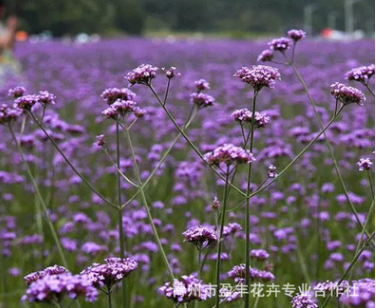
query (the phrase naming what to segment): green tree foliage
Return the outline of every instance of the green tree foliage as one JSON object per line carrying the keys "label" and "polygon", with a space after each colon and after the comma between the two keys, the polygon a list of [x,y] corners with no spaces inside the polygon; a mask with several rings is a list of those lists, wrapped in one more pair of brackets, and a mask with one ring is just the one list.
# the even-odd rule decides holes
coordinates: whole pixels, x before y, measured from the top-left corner
{"label": "green tree foliage", "polygon": [[[328,26],[328,14],[334,11],[336,15],[336,29],[344,30],[344,0],[244,0],[110,0],[8,0],[7,6],[11,8],[15,6],[22,22],[22,28],[31,33],[39,33],[45,30],[50,30],[54,35],[75,34],[82,32],[95,33],[123,32],[133,34],[142,34],[144,30],[194,31],[207,32],[224,31],[262,33],[279,33],[291,27],[303,27],[303,11],[305,6],[314,3],[316,7],[313,18],[313,28],[316,33]],[[374,0],[363,0],[354,4],[355,29],[361,29],[369,32],[373,32],[375,21],[374,12],[375,4]]]}

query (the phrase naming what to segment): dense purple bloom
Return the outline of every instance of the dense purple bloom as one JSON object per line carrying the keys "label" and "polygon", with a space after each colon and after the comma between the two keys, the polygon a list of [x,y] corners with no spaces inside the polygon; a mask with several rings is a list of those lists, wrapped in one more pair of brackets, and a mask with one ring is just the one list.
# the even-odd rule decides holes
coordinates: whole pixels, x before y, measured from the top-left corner
{"label": "dense purple bloom", "polygon": [[[275,278],[273,274],[267,271],[261,270],[254,268],[250,267],[249,270],[249,276],[252,281],[265,281],[263,282],[273,281]],[[228,276],[233,279],[237,283],[245,284],[246,272],[246,265],[244,264],[239,264],[241,265],[234,266],[231,271],[228,272]]]}
{"label": "dense purple bloom", "polygon": [[201,80],[198,80],[194,82],[197,90],[199,92],[201,91],[210,89],[210,86],[208,82],[204,79],[199,79]]}
{"label": "dense purple bloom", "polygon": [[151,84],[151,80],[155,78],[158,68],[148,64],[143,64],[136,68],[132,71],[127,74],[126,78],[131,85],[138,84],[149,85]]}
{"label": "dense purple bloom", "polygon": [[295,42],[300,40],[306,37],[306,33],[302,30],[300,30],[292,29],[288,31],[287,34],[289,37],[290,38],[294,41],[295,41]]}
{"label": "dense purple bloom", "polygon": [[171,79],[177,76],[178,76],[182,75],[180,73],[175,70],[177,70],[176,67],[169,67],[171,68],[167,69],[162,68],[165,72],[166,77],[169,79]]}
{"label": "dense purple bloom", "polygon": [[204,154],[204,160],[210,165],[215,165],[219,166],[221,163],[225,163],[228,166],[232,164],[246,164],[250,163],[255,160],[252,153],[249,152],[249,150],[245,150],[232,144],[225,144],[219,147],[218,147],[211,152]]}
{"label": "dense purple bloom", "polygon": [[209,287],[203,284],[203,282],[192,275],[188,276],[182,276],[180,280],[175,279],[173,283],[168,282],[163,286],[159,288],[159,292],[165,296],[169,299],[173,300],[175,303],[180,304],[188,303],[194,300],[203,301],[211,297],[211,293]]}
{"label": "dense purple bloom", "polygon": [[318,306],[315,299],[310,293],[306,292],[298,295],[293,298],[291,303],[293,308],[318,308]]}
{"label": "dense purple bloom", "polygon": [[50,93],[47,91],[40,91],[38,95],[37,96],[37,101],[45,107],[50,105],[54,105],[55,103],[56,97],[54,94]]}
{"label": "dense purple bloom", "polygon": [[96,300],[98,293],[87,276],[83,275],[73,275],[69,273],[65,273],[57,275],[47,275],[31,283],[27,291],[22,297],[22,301],[51,303],[54,302],[60,302],[65,295],[72,299],[74,299],[80,296],[84,296],[87,301],[92,302]]}
{"label": "dense purple bloom", "polygon": [[267,49],[263,51],[262,52],[258,57],[257,60],[259,62],[265,62],[272,61],[274,56],[274,54],[273,50],[269,49]]}
{"label": "dense purple bloom", "polygon": [[31,110],[31,109],[38,101],[38,96],[33,94],[34,95],[25,95],[18,98],[14,101],[14,107],[21,109],[27,110]]}
{"label": "dense purple bloom", "polygon": [[215,99],[211,96],[207,94],[201,93],[192,93],[190,96],[192,102],[198,106],[200,108],[204,108],[210,106],[211,106],[215,103]]}
{"label": "dense purple bloom", "polygon": [[16,86],[15,88],[9,89],[8,94],[8,96],[10,96],[16,99],[17,98],[18,98],[24,95],[26,91],[26,89],[24,87],[20,86]]}
{"label": "dense purple bloom", "polygon": [[15,120],[21,116],[23,112],[21,109],[17,108],[12,108],[5,104],[0,104],[0,125],[10,124],[14,122]]}
{"label": "dense purple bloom", "polygon": [[269,257],[269,253],[266,251],[262,249],[252,249],[250,253],[250,257],[255,259],[259,261],[264,261],[268,259]]}
{"label": "dense purple bloom", "polygon": [[103,116],[108,119],[118,119],[119,117],[123,117],[130,113],[134,111],[134,109],[137,104],[133,101],[126,101],[118,99],[112,104],[102,112]]}
{"label": "dense purple bloom", "polygon": [[114,103],[119,99],[119,100],[130,101],[128,100],[133,101],[136,96],[136,94],[130,90],[126,88],[120,88],[122,89],[116,88],[107,88],[101,95],[101,97],[105,100],[108,105],[112,105]]}
{"label": "dense purple bloom", "polygon": [[105,137],[102,133],[101,135],[96,136],[96,140],[95,144],[99,146],[103,146],[107,143],[105,141]]}
{"label": "dense purple bloom", "polygon": [[370,158],[360,158],[360,160],[356,163],[359,167],[359,171],[370,170],[373,164]]}
{"label": "dense purple bloom", "polygon": [[55,265],[46,268],[43,270],[31,273],[25,276],[24,279],[27,285],[30,285],[31,283],[36,281],[46,276],[47,275],[57,275],[65,273],[69,273],[69,271],[65,268],[62,266]]}
{"label": "dense purple bloom", "polygon": [[368,84],[370,78],[371,79],[375,74],[375,66],[376,65],[372,64],[371,65],[358,67],[351,70],[346,73],[345,76],[346,79],[351,81],[351,80],[363,83],[364,84]]}
{"label": "dense purple bloom", "polygon": [[[232,114],[232,115],[234,119],[242,124],[247,123],[252,123],[253,121],[253,117],[252,112],[245,108],[243,109],[235,110]],[[256,127],[260,128],[265,126],[270,120],[270,117],[264,113],[256,112],[255,113],[255,123]]]}
{"label": "dense purple bloom", "polygon": [[129,275],[129,274],[137,269],[138,264],[135,260],[128,258],[124,259],[118,258],[106,258],[104,264],[95,263],[86,269],[81,272],[82,275],[87,275],[92,283],[97,286],[105,285],[110,290],[113,285]]}
{"label": "dense purple bloom", "polygon": [[242,81],[251,85],[256,91],[260,91],[264,87],[274,88],[276,80],[280,80],[280,74],[278,69],[269,66],[260,65],[256,66],[252,66],[252,68],[244,67],[236,72],[235,76],[239,77]]}
{"label": "dense purple bloom", "polygon": [[291,45],[291,40],[285,37],[280,37],[282,38],[274,39],[268,43],[268,44],[272,50],[275,50],[283,52],[284,51],[288,49]]}
{"label": "dense purple bloom", "polygon": [[269,165],[268,170],[268,178],[276,178],[278,175],[276,171],[276,167],[273,165]]}
{"label": "dense purple bloom", "polygon": [[340,298],[340,300],[344,305],[352,307],[360,307],[373,308],[375,305],[375,279],[361,279],[356,281],[353,281],[350,287],[350,292],[343,294]]}
{"label": "dense purple bloom", "polygon": [[357,89],[343,84],[338,82],[337,82],[331,85],[331,93],[336,99],[337,100],[345,105],[352,104],[350,103],[355,103],[361,106],[361,102],[366,100],[365,96],[364,95],[361,91]]}
{"label": "dense purple bloom", "polygon": [[194,244],[199,250],[205,248],[214,243],[218,241],[218,237],[215,231],[207,227],[203,227],[199,226],[198,227],[194,227],[189,229],[183,233],[184,239],[185,242],[189,242]]}

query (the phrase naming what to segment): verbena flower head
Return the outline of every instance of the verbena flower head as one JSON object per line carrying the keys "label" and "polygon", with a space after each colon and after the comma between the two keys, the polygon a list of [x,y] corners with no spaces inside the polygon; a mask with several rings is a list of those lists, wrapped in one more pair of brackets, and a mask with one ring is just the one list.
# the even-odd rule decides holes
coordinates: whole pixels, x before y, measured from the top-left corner
{"label": "verbena flower head", "polygon": [[347,306],[352,307],[374,307],[375,303],[375,280],[366,278],[354,281],[350,287],[350,292],[343,294],[340,298],[341,303]]}
{"label": "verbena flower head", "polygon": [[370,78],[371,79],[375,74],[375,66],[376,65],[372,64],[371,65],[358,67],[351,70],[346,73],[345,76],[346,79],[351,81],[351,80],[359,82],[364,84],[368,84]]}
{"label": "verbena flower head", "polygon": [[167,298],[170,299],[178,305],[190,302],[194,300],[203,301],[211,297],[211,293],[209,287],[203,283],[203,282],[192,275],[187,276],[182,276],[180,280],[174,279],[173,283],[168,282],[163,286],[159,288],[159,292]]}
{"label": "verbena flower head", "polygon": [[149,85],[151,84],[151,80],[155,78],[158,68],[153,66],[149,64],[142,64],[126,75],[126,78],[131,85],[138,84]]}
{"label": "verbena flower head", "polygon": [[23,111],[22,110],[18,108],[14,108],[9,106],[5,104],[0,104],[0,125],[6,125],[11,124],[18,118],[23,114]]}
{"label": "verbena flower head", "polygon": [[338,82],[337,82],[331,85],[331,93],[336,99],[337,100],[345,105],[355,103],[359,105],[362,105],[362,101],[366,100],[365,96],[361,91],[357,89],[343,84]]}
{"label": "verbena flower head", "polygon": [[116,88],[107,88],[101,95],[101,97],[105,100],[108,105],[112,105],[114,103],[118,100],[131,101],[133,101],[136,96],[136,94],[130,90],[126,88],[120,88],[122,89]]}
{"label": "verbena flower head", "polygon": [[36,281],[46,276],[47,275],[57,275],[65,273],[69,273],[69,272],[65,267],[57,265],[56,265],[45,268],[44,270],[43,270],[31,273],[25,276],[24,279],[27,285],[30,285],[31,283]]}
{"label": "verbena flower head", "polygon": [[291,303],[293,308],[318,308],[318,306],[315,299],[312,295],[311,293],[305,292],[307,293],[302,293],[294,297],[293,298]]}
{"label": "verbena flower head", "polygon": [[198,106],[199,108],[203,108],[214,105],[215,101],[215,100],[212,96],[202,93],[192,93],[190,96],[192,102]]}
{"label": "verbena flower head", "polygon": [[34,95],[25,95],[18,98],[14,101],[14,107],[25,110],[31,110],[31,109],[38,101],[38,96],[33,94]]}
{"label": "verbena flower head", "polygon": [[306,37],[306,32],[302,30],[292,29],[287,32],[288,37],[292,39],[292,40],[296,42]]}
{"label": "verbena flower head", "polygon": [[276,178],[278,175],[276,171],[276,167],[273,165],[269,165],[268,170],[268,178]]}
{"label": "verbena flower head", "polygon": [[281,38],[274,39],[268,43],[271,49],[278,51],[284,52],[286,50],[291,46],[291,40],[285,37],[281,37]]}
{"label": "verbena flower head", "polygon": [[54,105],[55,103],[56,97],[54,94],[50,93],[47,91],[40,91],[38,95],[37,96],[37,100],[42,106],[46,107],[50,105]]}
{"label": "verbena flower head", "polygon": [[24,87],[20,86],[16,86],[15,88],[11,89],[9,89],[8,94],[8,96],[10,96],[16,99],[17,98],[18,98],[24,95],[26,91],[26,89]]}
{"label": "verbena flower head", "polygon": [[98,295],[98,291],[93,286],[88,277],[84,275],[73,275],[69,273],[65,273],[57,275],[47,275],[42,278],[35,281],[30,284],[28,289],[22,297],[22,301],[45,303],[61,302],[64,296],[68,296],[69,298],[74,299],[80,296],[84,296],[87,301],[91,302],[95,301]]}
{"label": "verbena flower head", "polygon": [[222,163],[224,163],[228,166],[234,164],[248,164],[256,160],[253,155],[253,154],[246,150],[240,147],[236,146],[232,144],[225,144],[218,147],[211,152],[206,153],[204,156],[204,160],[210,165],[214,165],[218,166]]}
{"label": "verbena flower head", "polygon": [[178,72],[177,73],[177,68],[175,67],[171,67],[168,69],[162,68],[163,71],[165,71],[165,74],[168,79],[171,79],[177,76],[179,76],[182,74]]}
{"label": "verbena flower head", "polygon": [[274,56],[274,51],[270,49],[266,49],[268,50],[261,51],[263,52],[258,56],[257,61],[260,62],[265,62],[272,61]]}
{"label": "verbena flower head", "polygon": [[268,252],[262,249],[252,249],[250,253],[250,257],[255,259],[259,261],[264,261],[268,259],[270,255],[269,254]]}
{"label": "verbena flower head", "polygon": [[183,233],[184,239],[185,242],[189,242],[194,244],[200,250],[207,247],[216,242],[217,242],[218,238],[216,232],[212,229],[205,227],[197,226],[199,227],[194,227],[187,230]]}
{"label": "verbena flower head", "polygon": [[252,68],[244,67],[236,72],[235,76],[239,77],[242,81],[251,85],[256,91],[260,91],[263,87],[274,88],[275,82],[281,78],[279,71],[275,68],[268,66],[260,65],[252,66]]}
{"label": "verbena flower head", "polygon": [[95,263],[91,266],[81,272],[82,275],[87,275],[92,283],[96,286],[101,286],[105,285],[107,288],[111,288],[113,285],[129,275],[129,274],[137,269],[138,264],[135,260],[128,258],[123,259],[119,258],[105,258],[105,264],[101,264]]}
{"label": "verbena flower head", "polygon": [[210,89],[210,86],[208,82],[204,79],[199,79],[201,80],[198,80],[194,82],[197,90],[198,91],[200,92],[201,91]]}
{"label": "verbena flower head", "polygon": [[96,140],[95,144],[98,146],[104,146],[106,144],[105,139],[103,134],[96,136]]}
{"label": "verbena flower head", "polygon": [[370,158],[360,158],[360,160],[356,163],[359,167],[359,171],[370,170],[373,164],[373,163]]}
{"label": "verbena flower head", "polygon": [[[252,123],[253,119],[253,117],[252,112],[245,108],[244,109],[240,109],[236,110],[232,113],[232,115],[234,119],[242,124],[247,123]],[[265,126],[270,120],[270,117],[268,116],[264,113],[255,112],[255,123],[256,127],[260,128]]]}
{"label": "verbena flower head", "polygon": [[132,101],[126,101],[119,99],[112,104],[102,112],[102,115],[107,119],[113,119],[117,120],[119,117],[123,117],[132,112],[135,108],[137,104],[136,102]]}
{"label": "verbena flower head", "polygon": [[[249,270],[249,276],[252,281],[262,281],[264,282],[273,281],[275,278],[273,274],[267,271],[263,271],[255,268],[250,267]],[[228,272],[228,276],[233,279],[236,283],[244,284],[246,280],[246,265],[244,264],[239,264],[241,265],[234,266],[232,270]]]}

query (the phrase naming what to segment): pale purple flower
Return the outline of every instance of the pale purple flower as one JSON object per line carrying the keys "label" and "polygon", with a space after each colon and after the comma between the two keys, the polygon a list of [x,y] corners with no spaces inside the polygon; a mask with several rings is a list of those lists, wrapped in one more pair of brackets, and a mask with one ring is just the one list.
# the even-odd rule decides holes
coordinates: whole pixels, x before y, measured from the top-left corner
{"label": "pale purple flower", "polygon": [[273,165],[269,165],[268,170],[268,178],[276,178],[278,175],[276,171],[276,167]]}
{"label": "pale purple flower", "polygon": [[23,114],[23,112],[21,109],[17,108],[12,108],[5,104],[0,104],[0,125],[12,124],[13,122]]}
{"label": "pale purple flower", "polygon": [[141,64],[140,66],[136,68],[132,71],[127,74],[125,78],[127,79],[130,85],[138,84],[149,85],[151,84],[151,80],[155,78],[158,68],[153,66],[149,64]]}
{"label": "pale purple flower", "polygon": [[236,146],[232,144],[225,144],[218,147],[211,152],[206,153],[204,156],[204,160],[210,165],[214,165],[218,166],[222,163],[224,163],[228,166],[232,164],[248,164],[256,160],[253,155],[253,154],[248,151],[250,150],[246,150],[240,147]]}
{"label": "pale purple flower", "polygon": [[173,283],[168,282],[163,286],[159,288],[159,292],[167,298],[170,299],[178,305],[191,302],[192,300],[204,301],[209,298],[211,298],[211,293],[209,287],[203,283],[203,282],[192,275],[187,276],[182,276],[180,280],[174,279]]}
{"label": "pale purple flower", "polygon": [[292,307],[295,308],[318,308],[318,306],[316,302],[316,300],[312,295],[311,293],[307,292],[306,292],[295,296],[292,300]]}
{"label": "pale purple flower", "polygon": [[283,52],[288,49],[291,45],[291,40],[285,37],[281,37],[281,38],[274,39],[268,43],[268,44],[272,50],[275,50]]}
{"label": "pale purple flower", "polygon": [[126,88],[107,88],[101,95],[101,97],[105,100],[108,105],[110,105],[117,101],[118,99],[126,101],[131,100],[129,101],[133,101],[136,96],[136,94],[130,90]]}
{"label": "pale purple flower", "polygon": [[359,167],[359,171],[370,170],[373,164],[370,158],[360,158],[360,160],[356,163]]}
{"label": "pale purple flower", "polygon": [[190,96],[192,102],[198,106],[200,108],[204,108],[210,106],[211,106],[215,103],[215,99],[211,96],[207,94],[201,93],[192,93]]}
{"label": "pale purple flower", "polygon": [[253,68],[243,67],[236,72],[235,76],[239,77],[242,81],[251,85],[256,91],[260,91],[264,87],[274,88],[275,82],[281,78],[279,71],[275,68],[268,66],[260,65],[255,66],[251,66]]}
{"label": "pale purple flower", "polygon": [[259,261],[264,261],[268,259],[270,255],[269,254],[268,252],[262,249],[252,249],[250,253],[250,257],[255,259]]}
{"label": "pale purple flower", "polygon": [[54,105],[55,103],[56,97],[54,94],[50,93],[47,91],[40,91],[38,95],[37,96],[37,100],[42,106],[46,107],[50,105]]}
{"label": "pale purple flower", "polygon": [[201,91],[210,89],[210,86],[208,82],[204,79],[200,79],[194,82],[197,90],[199,92]]}
{"label": "pale purple flower", "polygon": [[96,136],[96,140],[95,144],[98,146],[104,146],[106,144],[105,140],[104,136],[105,137],[102,133],[101,135]]}
{"label": "pale purple flower", "polygon": [[16,86],[15,88],[9,89],[8,94],[8,96],[10,96],[16,99],[17,98],[18,98],[24,95],[26,91],[26,89],[24,87],[20,86]]}
{"label": "pale purple flower", "polygon": [[[235,110],[232,114],[232,115],[234,119],[242,124],[247,123],[252,123],[253,121],[253,116],[252,112],[245,108],[243,109]],[[255,123],[256,127],[261,128],[265,126],[270,120],[270,117],[264,113],[261,113],[256,111],[255,114]]]}
{"label": "pale purple flower", "polygon": [[358,67],[351,70],[346,73],[345,76],[346,79],[351,81],[351,80],[359,82],[364,84],[368,84],[370,78],[371,79],[375,74],[375,66],[376,65],[372,64],[371,65]]}
{"label": "pale purple flower", "polygon": [[217,242],[218,238],[217,234],[214,230],[207,227],[196,226],[198,227],[194,227],[187,230],[183,233],[184,239],[185,242],[189,242],[192,243],[200,250],[209,246],[212,244]]}
{"label": "pale purple flower", "polygon": [[274,56],[274,51],[270,49],[265,49],[267,50],[262,51],[262,53],[258,56],[257,61],[260,62],[265,62],[272,61]]}
{"label": "pale purple flower", "polygon": [[130,258],[120,259],[122,258],[106,258],[104,264],[95,263],[91,266],[81,272],[82,275],[87,275],[92,283],[96,286],[100,286],[104,285],[110,289],[113,285],[129,275],[129,274],[137,269],[138,263],[134,260]]}
{"label": "pale purple flower", "polygon": [[[267,271],[261,270],[254,268],[250,267],[249,270],[249,278],[253,281],[265,281],[263,282],[273,281],[275,278],[273,274]],[[241,265],[234,266],[231,271],[228,272],[228,276],[233,279],[236,283],[239,283],[244,284],[246,280],[246,265],[244,264],[239,264]]]}
{"label": "pale purple flower", "polygon": [[287,34],[292,40],[296,42],[306,37],[306,32],[305,32],[302,30],[292,29],[288,31]]}
{"label": "pale purple flower", "polygon": [[355,103],[359,105],[363,105],[362,104],[361,102],[366,100],[365,96],[361,91],[357,89],[343,84],[338,82],[337,82],[331,85],[331,93],[336,99],[337,100],[345,105]]}
{"label": "pale purple flower", "polygon": [[17,108],[25,110],[31,110],[31,109],[38,101],[38,96],[33,94],[34,95],[25,95],[18,98],[14,101],[14,107]]}
{"label": "pale purple flower", "polygon": [[178,72],[177,71],[176,67],[171,67],[168,69],[162,68],[163,71],[165,71],[165,74],[168,79],[171,79],[177,76],[179,76],[182,74]]}
{"label": "pale purple flower", "polygon": [[44,270],[43,270],[31,273],[25,276],[24,279],[27,285],[30,285],[31,283],[36,281],[46,276],[47,275],[57,275],[65,273],[69,273],[69,272],[65,267],[57,265],[56,265],[45,268]]}

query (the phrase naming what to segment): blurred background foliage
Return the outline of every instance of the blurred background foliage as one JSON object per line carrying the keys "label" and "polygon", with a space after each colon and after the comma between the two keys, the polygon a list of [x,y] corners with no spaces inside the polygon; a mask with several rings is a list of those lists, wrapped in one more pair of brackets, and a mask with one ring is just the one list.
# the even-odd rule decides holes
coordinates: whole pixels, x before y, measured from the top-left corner
{"label": "blurred background foliage", "polygon": [[[131,34],[146,34],[150,32],[191,32],[240,34],[244,33],[261,35],[279,33],[292,27],[303,27],[304,19],[304,8],[310,5],[314,5],[313,20],[313,28],[314,34],[329,26],[329,15],[335,18],[335,29],[344,30],[344,5],[346,0],[319,0],[315,1],[303,0],[171,0],[28,0],[7,0],[8,15],[16,11],[21,20],[21,28],[32,34],[37,34],[48,29],[55,36],[72,35],[83,32],[113,35],[126,33]],[[374,34],[375,20],[374,16],[375,0],[354,0],[354,15],[355,29],[360,29],[369,34]]]}

